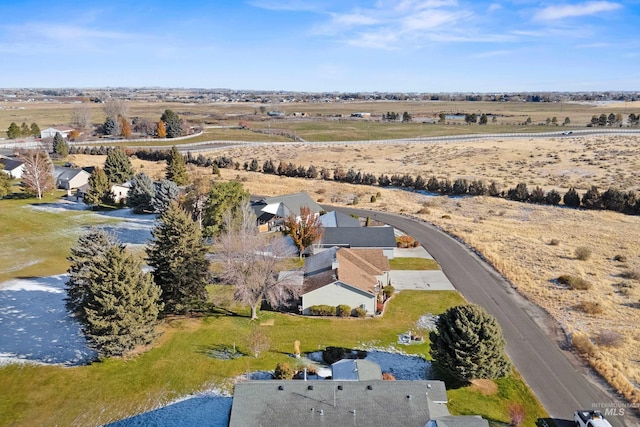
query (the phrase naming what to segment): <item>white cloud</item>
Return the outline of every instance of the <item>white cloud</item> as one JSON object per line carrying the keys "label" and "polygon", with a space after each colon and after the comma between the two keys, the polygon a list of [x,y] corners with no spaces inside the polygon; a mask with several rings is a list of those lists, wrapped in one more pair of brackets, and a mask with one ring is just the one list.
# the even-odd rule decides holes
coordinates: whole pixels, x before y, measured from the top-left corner
{"label": "white cloud", "polygon": [[252,6],[263,9],[277,11],[299,11],[320,12],[323,8],[322,2],[315,2],[312,0],[254,0],[248,3],[252,5]]}
{"label": "white cloud", "polygon": [[333,22],[338,25],[345,27],[363,26],[372,25],[380,23],[379,19],[369,15],[365,14],[355,13],[349,14],[334,14]]}
{"label": "white cloud", "polygon": [[506,50],[494,50],[496,51],[492,51],[482,52],[471,55],[471,57],[476,58],[488,58],[500,56],[510,55],[514,51]]}
{"label": "white cloud", "polygon": [[494,3],[490,4],[487,10],[489,11],[487,12],[493,12],[499,10],[503,8],[501,4],[497,3]]}
{"label": "white cloud", "polygon": [[535,16],[536,19],[541,20],[558,20],[566,18],[575,17],[595,15],[600,13],[613,11],[621,8],[622,4],[606,1],[595,1],[591,2],[568,5],[556,5],[547,7],[539,11]]}

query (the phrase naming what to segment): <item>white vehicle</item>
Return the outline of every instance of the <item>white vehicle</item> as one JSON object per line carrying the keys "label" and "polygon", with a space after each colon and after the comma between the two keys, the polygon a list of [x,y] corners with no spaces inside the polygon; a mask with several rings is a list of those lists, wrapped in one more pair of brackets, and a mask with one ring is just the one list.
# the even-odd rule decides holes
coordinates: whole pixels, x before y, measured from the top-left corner
{"label": "white vehicle", "polygon": [[574,416],[575,425],[581,427],[613,427],[604,417],[600,411],[576,410]]}

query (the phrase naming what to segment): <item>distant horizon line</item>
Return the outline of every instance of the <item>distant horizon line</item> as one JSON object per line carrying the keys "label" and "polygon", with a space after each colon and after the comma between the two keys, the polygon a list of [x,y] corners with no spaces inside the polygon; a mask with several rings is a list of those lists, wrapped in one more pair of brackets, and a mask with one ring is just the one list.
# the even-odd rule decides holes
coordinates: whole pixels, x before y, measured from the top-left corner
{"label": "distant horizon line", "polygon": [[195,91],[237,92],[260,93],[321,94],[406,94],[422,95],[473,94],[487,95],[494,94],[525,94],[536,93],[563,94],[626,93],[640,93],[640,90],[582,90],[578,91],[572,90],[516,90],[494,91],[443,91],[439,92],[433,91],[407,91],[355,90],[322,90],[318,91],[300,90],[274,89],[239,89],[212,87],[156,86],[68,86],[46,87],[26,86],[24,87],[4,87],[0,88],[0,92],[5,91],[9,91],[32,90],[36,91],[45,90],[97,90],[102,91],[125,90],[172,90]]}

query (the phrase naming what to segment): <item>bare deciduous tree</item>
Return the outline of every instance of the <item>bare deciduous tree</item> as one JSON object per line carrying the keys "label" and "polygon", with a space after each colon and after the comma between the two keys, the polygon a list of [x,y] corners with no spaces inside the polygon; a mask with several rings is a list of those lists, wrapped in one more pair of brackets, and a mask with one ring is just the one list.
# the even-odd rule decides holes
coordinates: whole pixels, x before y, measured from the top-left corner
{"label": "bare deciduous tree", "polygon": [[71,119],[70,124],[75,128],[81,130],[87,129],[91,125],[90,116],[90,112],[89,108],[86,104],[82,104],[74,108]]}
{"label": "bare deciduous tree", "polygon": [[55,181],[53,175],[53,164],[47,152],[40,150],[28,150],[22,157],[24,164],[24,169],[22,181],[25,192],[35,195],[40,200],[44,192],[55,189]]}
{"label": "bare deciduous tree", "polygon": [[120,116],[124,118],[128,118],[128,106],[125,100],[112,98],[105,102],[102,107],[103,110],[107,116],[115,121],[117,121]]}
{"label": "bare deciduous tree", "polygon": [[249,201],[245,201],[233,217],[228,210],[224,216],[225,230],[216,240],[218,248],[218,255],[223,263],[221,276],[228,283],[234,286],[234,297],[237,301],[249,305],[251,309],[251,320],[257,319],[257,312],[264,300],[273,307],[277,307],[283,302],[297,295],[299,291],[296,287],[278,279],[279,266],[283,259],[290,257],[294,252],[283,236],[259,234],[256,219]]}

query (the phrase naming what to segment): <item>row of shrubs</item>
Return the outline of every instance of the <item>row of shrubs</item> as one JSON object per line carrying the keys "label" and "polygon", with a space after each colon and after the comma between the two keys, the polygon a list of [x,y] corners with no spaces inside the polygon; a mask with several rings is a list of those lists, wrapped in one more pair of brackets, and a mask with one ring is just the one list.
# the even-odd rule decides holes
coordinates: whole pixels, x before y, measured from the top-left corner
{"label": "row of shrubs", "polygon": [[510,188],[505,191],[500,189],[497,183],[493,181],[488,184],[482,180],[469,180],[462,178],[452,181],[447,178],[439,179],[435,176],[426,179],[419,174],[416,178],[408,174],[394,174],[390,176],[383,174],[377,176],[352,169],[337,168],[332,171],[324,168],[318,171],[313,165],[306,167],[288,162],[282,162],[276,167],[271,159],[265,161],[261,168],[258,159],[253,159],[244,164],[244,170],[290,177],[330,180],[352,184],[371,185],[377,185],[383,187],[391,186],[416,191],[426,191],[443,195],[464,196],[463,195],[500,197],[515,201],[538,204],[559,205],[562,201],[565,206],[576,208],[611,210],[631,214],[640,214],[640,199],[634,191],[622,191],[612,187],[601,194],[596,186],[592,186],[582,196],[572,187],[563,196],[555,189],[546,192],[538,186],[529,192],[526,183],[520,183],[514,188]]}
{"label": "row of shrubs", "polygon": [[[271,158],[260,165],[256,158],[244,164],[244,170],[290,177],[330,180],[354,184],[398,187],[413,191],[426,191],[443,195],[464,196],[488,196],[504,198],[515,201],[538,204],[558,205],[562,202],[566,207],[614,211],[635,215],[640,214],[640,199],[634,190],[624,191],[611,187],[601,194],[596,186],[591,186],[582,196],[572,187],[563,196],[555,189],[546,192],[537,185],[531,192],[525,183],[520,183],[514,188],[503,191],[494,180],[488,184],[483,180],[470,180],[459,178],[451,182],[448,178],[438,179],[435,175],[426,180],[419,174],[416,178],[408,174],[381,175],[377,177],[372,174],[350,169],[337,168],[332,171],[324,168],[318,171],[313,165],[306,167],[283,161],[276,167]],[[240,168],[240,164],[229,157],[223,156],[212,158],[201,155],[193,156],[190,152],[185,155],[186,162],[200,167],[212,167],[215,174],[219,168]],[[151,161],[162,161],[168,158],[169,150],[124,149],[128,155]],[[70,153],[106,155],[110,148],[101,146],[99,147],[70,147]]]}
{"label": "row of shrubs", "polygon": [[354,309],[347,305],[342,304],[337,306],[325,305],[314,305],[309,307],[309,311],[312,316],[336,316],[345,318],[351,316],[361,318],[365,318],[367,313],[365,309],[361,307],[357,307]]}

